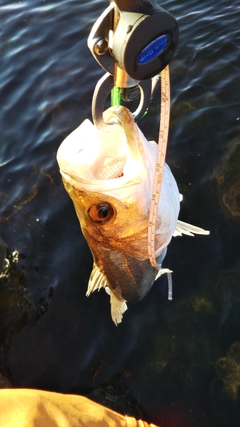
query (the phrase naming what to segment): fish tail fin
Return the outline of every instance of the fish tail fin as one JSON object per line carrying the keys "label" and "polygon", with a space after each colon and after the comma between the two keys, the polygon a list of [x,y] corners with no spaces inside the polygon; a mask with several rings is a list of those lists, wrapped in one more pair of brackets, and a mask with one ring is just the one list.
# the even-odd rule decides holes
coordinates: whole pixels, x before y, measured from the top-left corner
{"label": "fish tail fin", "polygon": [[205,235],[209,235],[210,233],[209,231],[185,222],[178,220],[177,223],[175,232],[173,234],[174,237],[178,236],[182,236],[183,234],[191,236],[193,236],[196,234]]}

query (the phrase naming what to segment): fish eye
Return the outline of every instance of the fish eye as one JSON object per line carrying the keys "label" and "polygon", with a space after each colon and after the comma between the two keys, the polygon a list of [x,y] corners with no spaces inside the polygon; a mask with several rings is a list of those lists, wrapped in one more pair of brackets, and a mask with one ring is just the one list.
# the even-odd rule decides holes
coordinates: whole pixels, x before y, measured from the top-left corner
{"label": "fish eye", "polygon": [[114,210],[112,206],[109,203],[105,202],[104,202],[99,204],[93,205],[88,209],[88,214],[90,218],[93,222],[101,224],[106,223],[110,219],[112,218],[114,214]]}

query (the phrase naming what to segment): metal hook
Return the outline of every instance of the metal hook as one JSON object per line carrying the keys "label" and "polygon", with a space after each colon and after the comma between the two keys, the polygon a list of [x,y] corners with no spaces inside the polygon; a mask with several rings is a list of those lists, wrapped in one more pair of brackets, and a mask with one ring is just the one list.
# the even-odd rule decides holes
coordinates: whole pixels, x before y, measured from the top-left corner
{"label": "metal hook", "polygon": [[[104,122],[103,117],[103,113],[106,101],[114,85],[114,78],[110,73],[106,73],[98,82],[95,88],[92,101],[92,113],[93,121],[99,130],[106,132],[110,131],[110,125]],[[139,82],[138,85],[140,92],[140,100],[139,105],[135,112],[132,113],[135,121],[139,120],[147,110],[151,99],[152,91],[152,84],[151,79]]]}

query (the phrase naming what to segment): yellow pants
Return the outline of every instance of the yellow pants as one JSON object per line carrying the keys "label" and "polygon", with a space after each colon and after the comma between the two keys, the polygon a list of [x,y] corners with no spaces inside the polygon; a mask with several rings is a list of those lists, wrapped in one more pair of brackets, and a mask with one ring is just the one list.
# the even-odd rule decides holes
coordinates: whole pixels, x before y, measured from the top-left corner
{"label": "yellow pants", "polygon": [[[31,389],[0,389],[0,426],[5,427],[95,427],[99,426],[104,427],[115,427],[119,426],[128,427],[147,427],[150,425],[140,420],[119,414],[82,396],[57,393]],[[152,423],[150,426],[155,427]]]}

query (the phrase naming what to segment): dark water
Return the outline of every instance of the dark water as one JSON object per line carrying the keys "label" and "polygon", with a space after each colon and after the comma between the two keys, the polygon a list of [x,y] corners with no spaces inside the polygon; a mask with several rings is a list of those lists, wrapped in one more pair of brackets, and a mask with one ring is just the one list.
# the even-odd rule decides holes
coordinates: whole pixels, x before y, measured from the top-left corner
{"label": "dark water", "polygon": [[[108,5],[108,1],[47,0],[1,1],[0,88],[1,113],[0,176],[0,234],[8,246],[8,257],[11,262],[8,275],[0,279],[0,373],[15,387],[31,387],[64,392],[87,394],[100,385],[108,383],[115,374],[128,387],[143,409],[147,419],[163,427],[238,426],[240,418],[240,242],[239,235],[240,213],[240,47],[240,0],[201,1],[172,0],[160,3],[179,20],[180,40],[177,52],[171,63],[171,84],[172,102],[170,135],[167,159],[184,197],[180,218],[210,230],[210,236],[176,238],[171,242],[165,264],[173,270],[174,298],[172,302],[167,301],[167,283],[164,277],[157,282],[144,300],[130,307],[117,329],[110,318],[108,298],[103,291],[86,299],[85,294],[92,263],[91,255],[79,229],[79,224],[70,200],[63,188],[55,157],[61,141],[86,118],[91,118],[91,98],[94,87],[103,72],[91,56],[86,44],[91,27],[100,14]],[[157,138],[159,97],[156,93],[148,115],[141,121],[140,126],[148,138]],[[14,250],[19,251],[19,259],[14,258]]]}

